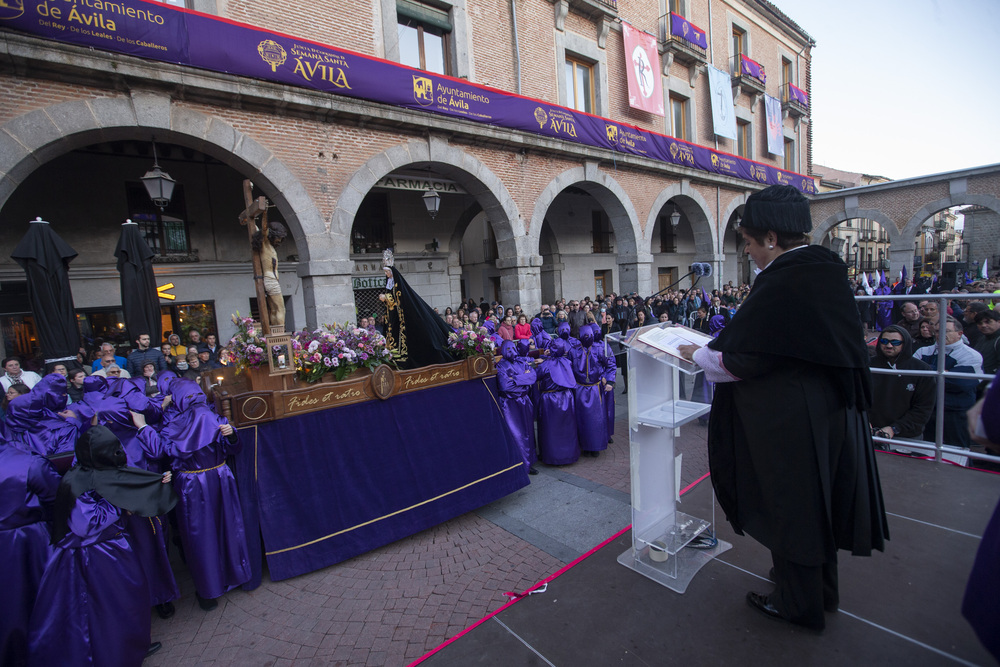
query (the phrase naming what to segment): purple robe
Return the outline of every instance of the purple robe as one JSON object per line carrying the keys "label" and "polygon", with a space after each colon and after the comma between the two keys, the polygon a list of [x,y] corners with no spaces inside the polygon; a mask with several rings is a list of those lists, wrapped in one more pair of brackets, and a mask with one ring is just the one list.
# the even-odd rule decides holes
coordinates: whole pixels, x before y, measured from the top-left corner
{"label": "purple robe", "polygon": [[0,665],[21,665],[27,662],[29,622],[46,563],[51,555],[50,538],[43,505],[53,502],[60,479],[59,475],[47,460],[37,455],[25,453],[12,447],[0,444],[0,564],[0,588],[3,592],[3,603],[0,607]]}
{"label": "purple robe", "polygon": [[[10,402],[6,418],[6,431],[8,444],[22,451],[48,456],[72,453],[79,433],[75,424],[56,415],[51,408],[57,406],[60,400],[56,390],[46,376],[29,394],[19,396]],[[62,406],[65,407],[66,393],[64,382],[62,388]]]}
{"label": "purple robe", "polygon": [[616,415],[615,408],[615,401],[613,387],[617,378],[617,362],[614,354],[603,340],[599,325],[593,325],[595,332],[595,346],[604,371],[603,376],[607,386],[613,386],[610,391],[605,389],[602,398],[604,403],[608,441],[610,442],[614,433],[614,424]]}
{"label": "purple robe", "polygon": [[[876,309],[876,329],[879,331],[892,324],[892,320],[891,316],[893,301],[878,301]],[[887,295],[891,293],[889,286],[883,281],[880,286],[874,292],[880,295]]]}
{"label": "purple robe", "polygon": [[604,373],[604,366],[601,362],[597,350],[593,344],[593,332],[589,328],[581,328],[581,347],[572,353],[571,361],[577,386],[574,391],[574,401],[578,435],[582,451],[602,451],[607,449],[607,418],[603,400],[604,389],[601,381]]}
{"label": "purple robe", "polygon": [[120,510],[92,491],[88,491],[78,497],[69,517],[69,532],[56,546],[46,565],[30,625],[29,648],[31,665],[104,665],[127,666],[141,664],[150,645],[151,623],[149,591],[143,570],[129,543]]}
{"label": "purple robe", "polygon": [[231,440],[221,434],[220,427],[227,421],[211,411],[200,388],[194,382],[179,380],[170,384],[176,411],[166,411],[164,428],[159,435],[150,427],[139,430],[139,437],[148,455],[154,458],[168,458],[174,474],[174,487],[179,497],[176,512],[178,527],[186,558],[198,594],[205,598],[215,598],[248,581],[251,576],[248,550],[241,507],[234,477],[225,461],[227,456],[236,454],[241,448],[235,432]]}
{"label": "purple robe", "polygon": [[541,461],[549,465],[564,465],[576,462],[580,455],[580,450],[575,412],[573,391],[576,385],[570,360],[565,356],[569,347],[561,338],[553,341],[549,349],[550,353],[541,364],[537,371],[540,396],[538,431],[540,456]]}
{"label": "purple robe", "polygon": [[530,393],[536,382],[536,373],[529,360],[517,355],[514,344],[507,340],[501,348],[503,359],[495,365],[500,394],[500,409],[526,464],[530,467],[537,461],[534,422],[535,411]]}
{"label": "purple robe", "polygon": [[[154,472],[163,472],[160,462],[148,458],[137,435],[137,430],[132,421],[131,410],[142,413],[151,421],[158,420],[161,413],[158,402],[147,398],[139,384],[131,379],[122,379],[103,386],[94,382],[88,387],[78,410],[88,423],[94,412],[99,412],[99,423],[107,427],[121,442],[127,457],[128,465]],[[169,560],[168,541],[168,522],[161,517],[144,518],[133,514],[126,517],[126,523],[132,542],[133,550],[143,567],[149,587],[150,598],[155,606],[180,598],[180,592]]]}

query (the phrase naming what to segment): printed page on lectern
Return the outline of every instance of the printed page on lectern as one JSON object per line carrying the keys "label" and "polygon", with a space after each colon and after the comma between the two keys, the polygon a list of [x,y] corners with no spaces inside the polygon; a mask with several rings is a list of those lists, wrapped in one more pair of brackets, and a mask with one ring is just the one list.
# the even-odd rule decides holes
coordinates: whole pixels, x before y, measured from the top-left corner
{"label": "printed page on lectern", "polygon": [[679,350],[679,346],[692,344],[700,346],[706,345],[714,338],[684,326],[674,326],[663,328],[654,328],[639,335],[638,340],[678,358],[683,358]]}

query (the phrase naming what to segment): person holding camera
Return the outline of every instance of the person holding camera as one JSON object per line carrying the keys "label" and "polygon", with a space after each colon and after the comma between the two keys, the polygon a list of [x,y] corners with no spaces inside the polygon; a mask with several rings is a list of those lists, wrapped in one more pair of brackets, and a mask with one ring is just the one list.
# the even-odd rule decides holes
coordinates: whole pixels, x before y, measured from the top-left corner
{"label": "person holding camera", "polygon": [[[868,415],[873,435],[890,439],[897,437],[920,439],[933,411],[935,403],[935,386],[933,377],[872,373],[872,405]],[[884,328],[877,339],[875,353],[870,362],[870,368],[905,370],[932,370],[929,365],[913,357],[913,347],[912,340],[906,328],[899,325],[891,325]],[[893,448],[896,452],[923,455],[921,451]],[[890,449],[883,443],[876,442],[875,446],[880,449]]]}

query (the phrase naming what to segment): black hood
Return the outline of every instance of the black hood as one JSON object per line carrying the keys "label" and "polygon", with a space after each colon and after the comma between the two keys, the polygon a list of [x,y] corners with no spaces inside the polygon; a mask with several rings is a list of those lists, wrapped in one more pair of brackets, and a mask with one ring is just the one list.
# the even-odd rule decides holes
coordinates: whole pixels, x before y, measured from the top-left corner
{"label": "black hood", "polygon": [[[902,337],[903,344],[899,355],[893,361],[893,366],[902,361],[909,360],[913,354],[913,342],[912,338],[906,329],[898,325],[891,325],[886,327],[880,332],[880,336],[885,333],[899,333]],[[880,345],[876,342],[875,356],[881,366],[886,366],[890,363],[887,358],[883,353]]]}

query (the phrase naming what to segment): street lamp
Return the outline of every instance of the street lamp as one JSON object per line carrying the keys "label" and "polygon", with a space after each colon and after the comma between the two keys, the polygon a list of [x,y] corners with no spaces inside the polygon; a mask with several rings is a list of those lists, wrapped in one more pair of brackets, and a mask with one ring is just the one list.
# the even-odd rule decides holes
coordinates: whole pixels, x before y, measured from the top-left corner
{"label": "street lamp", "polygon": [[855,276],[860,270],[860,264],[859,245],[856,241],[852,246],[854,253],[854,260]]}
{"label": "street lamp", "polygon": [[140,179],[143,183],[153,203],[163,211],[171,200],[175,184],[175,180],[159,167],[154,140],[153,142],[154,164],[151,170],[147,171],[145,175]]}
{"label": "street lamp", "polygon": [[428,213],[432,219],[435,219],[440,207],[440,196],[436,190],[428,189],[422,196],[423,201]]}

